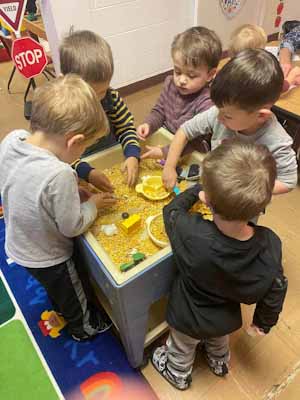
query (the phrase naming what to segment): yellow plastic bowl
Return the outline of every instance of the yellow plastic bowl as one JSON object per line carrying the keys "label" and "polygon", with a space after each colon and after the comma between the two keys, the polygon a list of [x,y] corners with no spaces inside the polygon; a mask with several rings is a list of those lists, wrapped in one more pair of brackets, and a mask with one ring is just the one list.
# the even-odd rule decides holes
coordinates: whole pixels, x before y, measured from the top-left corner
{"label": "yellow plastic bowl", "polygon": [[154,201],[157,200],[162,200],[166,198],[170,195],[170,192],[169,192],[164,188],[161,176],[144,176],[142,179],[142,183],[136,185],[135,189],[137,193],[140,193],[147,198]]}
{"label": "yellow plastic bowl", "polygon": [[162,241],[156,238],[152,232],[151,227],[151,226],[153,222],[156,218],[161,217],[161,214],[158,214],[154,216],[149,216],[146,220],[146,224],[147,232],[151,240],[158,246],[162,248],[163,248],[169,245],[169,242],[165,241]]}

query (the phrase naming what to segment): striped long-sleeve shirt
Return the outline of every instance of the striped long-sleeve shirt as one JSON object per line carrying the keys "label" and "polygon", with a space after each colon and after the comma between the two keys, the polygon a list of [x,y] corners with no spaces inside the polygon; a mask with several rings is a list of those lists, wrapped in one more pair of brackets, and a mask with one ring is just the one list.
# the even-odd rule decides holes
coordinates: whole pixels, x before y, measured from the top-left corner
{"label": "striped long-sleeve shirt", "polygon": [[[105,97],[101,102],[108,119],[112,136],[121,144],[125,158],[132,157],[140,158],[140,146],[138,141],[134,124],[134,119],[126,104],[119,94],[119,91],[109,88]],[[78,175],[81,179],[87,180],[90,172],[93,168],[86,162],[83,162],[79,160],[74,165]],[[101,150],[103,147],[101,138],[95,146],[95,150]]]}
{"label": "striped long-sleeve shirt", "polygon": [[173,76],[168,76],[165,80],[163,89],[157,102],[148,116],[144,121],[150,125],[150,135],[163,126],[167,128],[171,132],[175,134],[176,132],[183,123],[192,118],[197,114],[209,109],[213,104],[210,98],[210,92],[208,87],[205,87],[196,93],[188,95],[181,95],[174,83]]}

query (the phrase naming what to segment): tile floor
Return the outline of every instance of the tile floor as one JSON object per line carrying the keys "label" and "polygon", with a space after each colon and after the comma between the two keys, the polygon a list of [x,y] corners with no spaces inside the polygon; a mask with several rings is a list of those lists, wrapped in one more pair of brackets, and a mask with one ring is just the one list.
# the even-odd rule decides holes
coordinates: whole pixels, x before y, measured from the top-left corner
{"label": "tile floor", "polygon": [[[242,329],[234,333],[231,337],[231,346],[232,356],[230,374],[225,378],[218,378],[211,374],[200,353],[197,358],[193,374],[193,384],[187,392],[181,392],[176,390],[159,376],[150,364],[144,369],[143,373],[154,389],[161,400],[187,400],[191,399],[208,400],[300,400],[300,264],[298,257],[300,238],[300,190],[298,186],[294,191],[286,195],[275,197],[268,209],[266,215],[260,219],[260,223],[270,227],[281,237],[283,244],[283,259],[285,271],[289,279],[289,286],[287,298],[279,323],[267,337],[253,338],[248,336],[245,329],[251,321],[253,307],[243,306],[244,324]],[[18,128],[28,128],[28,123],[23,116],[23,95],[27,82],[20,75],[16,74],[11,89],[11,94],[7,94],[6,83],[12,67],[10,63],[0,63],[0,139],[13,129]],[[141,123],[158,96],[161,84],[125,97],[129,107],[135,116],[137,124]],[[45,78],[41,77],[40,82]]]}

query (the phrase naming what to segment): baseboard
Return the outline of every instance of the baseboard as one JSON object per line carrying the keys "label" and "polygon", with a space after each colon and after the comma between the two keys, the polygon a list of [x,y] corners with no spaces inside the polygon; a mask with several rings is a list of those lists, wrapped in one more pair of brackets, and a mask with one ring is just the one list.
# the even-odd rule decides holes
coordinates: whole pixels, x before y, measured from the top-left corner
{"label": "baseboard", "polygon": [[131,94],[137,91],[143,90],[150,87],[163,82],[167,76],[173,73],[173,70],[170,70],[163,73],[141,80],[120,88],[118,90],[121,95],[122,96],[126,96]]}
{"label": "baseboard", "polygon": [[[134,93],[138,91],[146,89],[155,85],[163,82],[167,76],[172,74],[174,70],[170,70],[165,72],[133,83],[123,87],[119,88],[120,95],[124,97]],[[278,38],[279,32],[268,35],[268,42],[278,40]],[[222,59],[228,57],[228,50],[224,50],[222,54]]]}

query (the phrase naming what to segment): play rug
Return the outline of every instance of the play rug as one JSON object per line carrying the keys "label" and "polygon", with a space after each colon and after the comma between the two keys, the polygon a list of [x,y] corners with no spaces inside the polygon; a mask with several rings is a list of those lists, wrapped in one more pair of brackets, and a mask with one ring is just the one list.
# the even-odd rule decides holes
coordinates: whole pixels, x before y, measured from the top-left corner
{"label": "play rug", "polygon": [[[98,336],[92,341],[79,343],[69,338],[64,329],[55,331],[42,329],[39,325],[42,313],[51,307],[43,287],[23,269],[7,259],[4,249],[4,239],[5,229],[3,219],[0,219],[0,368],[0,399],[11,400],[50,400],[54,399],[87,400],[120,400],[133,399],[153,400],[157,398],[141,373],[131,368],[119,340],[109,331]],[[42,315],[47,317],[47,312]]]}

